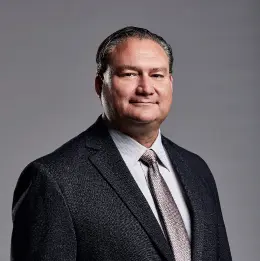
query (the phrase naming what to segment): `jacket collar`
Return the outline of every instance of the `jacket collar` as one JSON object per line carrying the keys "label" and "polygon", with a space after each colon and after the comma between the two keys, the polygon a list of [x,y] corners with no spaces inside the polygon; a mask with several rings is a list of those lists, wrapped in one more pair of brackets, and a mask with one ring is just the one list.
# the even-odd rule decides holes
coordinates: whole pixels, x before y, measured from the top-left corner
{"label": "jacket collar", "polygon": [[[127,167],[111,137],[105,124],[100,116],[95,123],[87,131],[86,147],[96,150],[88,159],[94,164],[104,178],[108,182],[135,217],[146,232],[157,249],[163,255],[165,260],[172,261],[174,258],[169,245],[165,239],[160,227],[147,202]],[[187,204],[190,210],[192,221],[192,260],[201,260],[203,244],[204,230],[204,204],[202,198],[201,199],[203,183],[194,172],[193,174],[189,164],[181,153],[182,149],[163,136],[162,137],[162,142],[168,154],[175,172],[180,180],[187,198]]]}
{"label": "jacket collar", "polygon": [[135,217],[147,234],[160,254],[164,257],[164,260],[171,261],[174,259],[171,249],[162,232],[160,227],[150,207],[131,174],[122,158],[111,137],[105,124],[100,116],[94,125],[91,126],[87,131],[86,146],[89,148],[94,149],[95,152],[91,154],[88,158],[97,169],[106,181],[107,181],[130,211]]}

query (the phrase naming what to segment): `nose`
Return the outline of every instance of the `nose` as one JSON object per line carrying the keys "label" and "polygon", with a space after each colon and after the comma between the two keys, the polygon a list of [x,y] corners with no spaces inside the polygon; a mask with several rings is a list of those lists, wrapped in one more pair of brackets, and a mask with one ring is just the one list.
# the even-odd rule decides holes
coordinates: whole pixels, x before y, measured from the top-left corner
{"label": "nose", "polygon": [[138,94],[145,95],[152,95],[154,92],[154,88],[151,80],[149,76],[143,75],[139,77],[139,80],[137,90],[136,90]]}

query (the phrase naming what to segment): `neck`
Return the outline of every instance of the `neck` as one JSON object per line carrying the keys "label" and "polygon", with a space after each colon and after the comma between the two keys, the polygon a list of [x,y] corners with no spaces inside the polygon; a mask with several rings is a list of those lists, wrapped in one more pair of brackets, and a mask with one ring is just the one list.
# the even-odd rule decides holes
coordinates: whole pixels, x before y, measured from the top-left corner
{"label": "neck", "polygon": [[129,136],[135,140],[139,143],[147,148],[150,148],[156,139],[158,135],[159,131],[158,129],[156,132],[152,132],[146,133],[142,135],[141,133],[137,133],[139,134],[137,135],[134,133],[127,132],[121,131],[125,134]]}
{"label": "neck", "polygon": [[145,147],[150,148],[156,139],[159,133],[159,128],[153,128],[148,124],[139,124],[135,125],[121,124],[117,124],[108,120],[106,116],[103,113],[103,119],[108,127],[115,129],[129,136]]}

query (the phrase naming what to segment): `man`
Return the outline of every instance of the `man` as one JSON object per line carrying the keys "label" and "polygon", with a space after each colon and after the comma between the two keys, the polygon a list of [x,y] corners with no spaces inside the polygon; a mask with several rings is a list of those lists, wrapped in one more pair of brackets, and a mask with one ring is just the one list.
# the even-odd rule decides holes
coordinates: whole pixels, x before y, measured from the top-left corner
{"label": "man", "polygon": [[49,260],[71,261],[88,260],[157,261],[161,260],[192,261],[231,261],[231,256],[216,187],[212,174],[204,161],[198,156],[180,147],[161,135],[160,126],[169,113],[172,100],[172,66],[173,60],[171,47],[159,36],[141,28],[127,27],[114,33],[104,40],[97,51],[97,74],[95,82],[95,88],[105,112],[90,128],[52,153],[29,164],[20,176],[14,193],[13,208],[12,260]]}

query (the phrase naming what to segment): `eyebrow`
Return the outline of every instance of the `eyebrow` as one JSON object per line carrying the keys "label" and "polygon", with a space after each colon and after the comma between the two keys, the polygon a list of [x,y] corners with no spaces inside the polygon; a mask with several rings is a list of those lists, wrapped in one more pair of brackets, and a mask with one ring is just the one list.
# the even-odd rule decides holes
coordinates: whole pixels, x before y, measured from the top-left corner
{"label": "eyebrow", "polygon": [[[128,65],[123,65],[116,67],[115,70],[118,71],[127,70],[140,71],[140,67]],[[164,67],[155,67],[150,69],[152,70],[150,71],[155,72],[159,72],[159,71],[167,73],[168,71],[168,69]]]}

